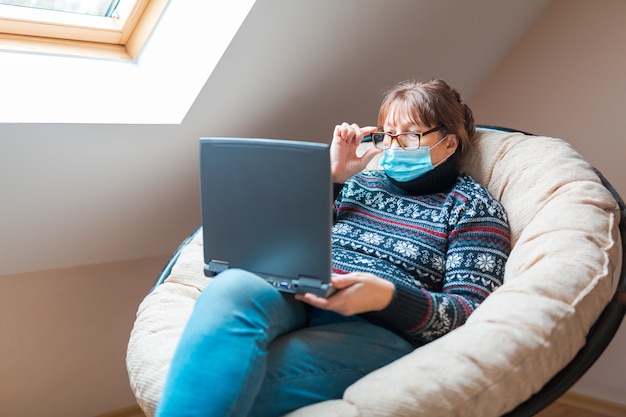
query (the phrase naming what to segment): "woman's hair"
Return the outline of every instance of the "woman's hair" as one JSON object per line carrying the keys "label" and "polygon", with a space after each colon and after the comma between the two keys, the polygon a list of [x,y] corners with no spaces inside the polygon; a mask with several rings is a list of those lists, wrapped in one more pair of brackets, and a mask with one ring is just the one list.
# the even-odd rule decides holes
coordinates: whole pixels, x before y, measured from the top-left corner
{"label": "woman's hair", "polygon": [[380,108],[378,119],[378,126],[383,127],[384,123],[389,119],[397,122],[415,124],[432,127],[443,125],[445,133],[457,135],[461,152],[469,147],[470,141],[475,132],[475,123],[471,109],[465,104],[457,90],[451,87],[443,80],[436,79],[428,82],[409,81],[401,82],[386,93]]}

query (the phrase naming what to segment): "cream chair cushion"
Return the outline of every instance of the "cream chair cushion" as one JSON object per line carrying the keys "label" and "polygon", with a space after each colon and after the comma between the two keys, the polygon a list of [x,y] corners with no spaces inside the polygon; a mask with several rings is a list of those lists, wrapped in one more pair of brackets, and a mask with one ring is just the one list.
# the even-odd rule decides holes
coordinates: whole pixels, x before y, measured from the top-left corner
{"label": "cream chair cushion", "polygon": [[[507,266],[504,285],[487,298],[463,326],[358,381],[347,389],[343,399],[316,404],[293,412],[289,417],[354,416],[472,416],[481,417],[500,416],[528,398],[570,361],[584,344],[586,334],[612,295],[614,272],[621,256],[616,202],[600,182],[593,168],[565,141],[553,138],[480,130],[464,162],[464,169],[485,185],[503,204],[509,215],[513,247]],[[142,409],[149,417],[154,412],[176,344],[197,297],[209,281],[203,276],[202,237],[200,232],[185,246],[168,279],[145,298],[139,308],[128,346],[127,363],[132,388]],[[373,161],[370,168],[377,168],[377,161]]]}

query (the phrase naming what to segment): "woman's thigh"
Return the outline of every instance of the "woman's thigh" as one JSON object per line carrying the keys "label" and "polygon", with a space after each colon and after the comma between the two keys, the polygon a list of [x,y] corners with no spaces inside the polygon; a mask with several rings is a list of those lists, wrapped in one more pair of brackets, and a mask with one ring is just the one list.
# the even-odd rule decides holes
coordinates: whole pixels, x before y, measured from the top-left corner
{"label": "woman's thigh", "polygon": [[392,332],[364,321],[344,321],[336,323],[326,324],[302,329],[283,335],[272,343],[269,348],[266,376],[253,407],[251,416],[279,416],[298,408],[321,401],[340,398],[347,387],[370,372],[382,367],[414,350],[413,346]]}
{"label": "woman's thigh", "polygon": [[306,307],[290,295],[281,293],[258,276],[243,270],[231,269],[219,275],[201,294],[181,337],[170,367],[158,416],[180,415],[217,416],[246,416],[264,380],[270,343],[282,334],[307,325]]}

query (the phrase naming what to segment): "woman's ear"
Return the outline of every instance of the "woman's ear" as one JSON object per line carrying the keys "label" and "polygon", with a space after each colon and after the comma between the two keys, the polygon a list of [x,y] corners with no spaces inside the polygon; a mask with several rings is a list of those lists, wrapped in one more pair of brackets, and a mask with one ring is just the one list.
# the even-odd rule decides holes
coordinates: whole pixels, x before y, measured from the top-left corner
{"label": "woman's ear", "polygon": [[449,134],[446,143],[446,149],[450,151],[450,153],[455,152],[459,145],[459,141],[458,138],[456,134]]}

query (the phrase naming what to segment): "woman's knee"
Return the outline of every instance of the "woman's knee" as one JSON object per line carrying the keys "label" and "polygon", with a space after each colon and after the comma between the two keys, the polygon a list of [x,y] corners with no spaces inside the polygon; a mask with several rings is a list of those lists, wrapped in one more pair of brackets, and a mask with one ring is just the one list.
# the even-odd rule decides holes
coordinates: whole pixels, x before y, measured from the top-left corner
{"label": "woman's knee", "polygon": [[225,301],[229,299],[241,298],[246,299],[254,298],[264,293],[274,294],[278,291],[274,288],[258,275],[242,269],[233,268],[225,270],[216,276],[203,292],[203,295],[215,297],[222,297],[221,300]]}
{"label": "woman's knee", "polygon": [[[305,309],[302,303],[294,299],[292,295],[283,293],[257,275],[245,270],[233,268],[218,274],[205,289],[198,300],[198,305],[208,309],[218,309],[222,311],[239,312],[249,314],[259,314],[271,322],[275,320],[279,322],[293,320],[296,324],[305,319]],[[293,317],[288,320],[284,316]]]}

